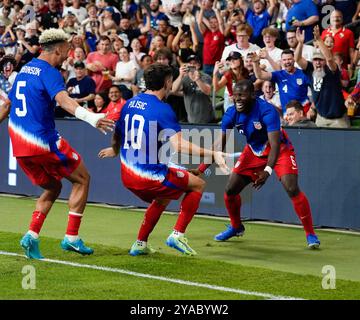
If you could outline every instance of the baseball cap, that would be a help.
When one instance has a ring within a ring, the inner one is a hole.
[[[74,68],[77,69],[75,68],[80,68],[84,69],[85,68],[85,64],[81,61],[76,61],[74,64]]]
[[[241,53],[240,53],[236,51],[234,51],[230,52],[230,53],[226,59],[228,62],[228,60],[237,59],[241,59],[242,57]]]
[[[109,6],[108,6],[103,9],[106,11],[108,11],[112,13],[113,15],[115,12],[115,11],[113,7]]]
[[[186,62],[190,62],[190,61],[194,60],[199,63],[201,63],[201,62],[200,58],[196,55],[190,55],[186,60]]]
[[[325,58],[321,51],[321,50],[318,49],[314,51],[313,55],[313,59],[320,59],[325,60]]]
[[[23,25],[18,25],[16,28],[16,30],[21,30],[25,32],[26,30],[25,26]]]

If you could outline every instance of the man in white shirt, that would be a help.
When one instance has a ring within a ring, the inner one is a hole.
[[[83,7],[80,4],[80,0],[72,0],[72,6],[68,7],[64,7],[63,12],[63,17],[64,17],[69,13],[71,13],[75,15],[79,23],[80,23],[87,18],[87,10]]]
[[[242,57],[246,57],[248,53],[257,52],[260,50],[260,47],[255,44],[249,43],[249,39],[252,33],[252,28],[247,24],[242,24],[237,27],[237,43],[227,46],[224,49],[221,60],[225,60],[229,56],[230,52],[235,51],[241,53]]]
[[[296,38],[296,29],[291,29],[286,33],[286,37],[289,48],[294,52],[298,44],[298,42]],[[313,60],[313,54],[315,49],[313,46],[304,44],[303,46],[302,57],[306,60],[312,62]],[[297,63],[295,64],[296,68],[300,68]]]

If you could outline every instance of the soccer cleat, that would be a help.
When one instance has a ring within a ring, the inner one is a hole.
[[[320,241],[316,235],[314,234],[310,234],[306,236],[307,240],[308,246],[310,248],[318,248],[320,245]]]
[[[151,254],[157,252],[148,244],[142,244],[142,242],[136,241],[135,241],[130,250],[129,253],[131,256],[146,255]]]
[[[172,234],[167,238],[166,244],[169,246],[187,255],[191,255],[189,256],[195,255],[197,254],[195,250],[190,247],[187,242],[187,239],[183,236],[176,236]]]
[[[70,251],[75,251],[73,252],[79,253],[83,255],[91,255],[94,251],[92,248],[85,246],[82,240],[80,239],[77,240],[72,242],[68,240],[66,236],[65,236],[61,243],[61,247],[63,250]]]
[[[24,235],[20,242],[20,245],[24,248],[25,252],[25,255],[30,259],[41,259],[45,258],[41,255],[39,248],[39,239],[36,239],[29,234],[28,233]]]
[[[214,240],[217,241],[225,241],[235,236],[243,236],[245,231],[245,228],[243,224],[241,224],[239,228],[234,228],[230,225],[227,225],[227,229],[224,231],[216,235],[215,234]]]

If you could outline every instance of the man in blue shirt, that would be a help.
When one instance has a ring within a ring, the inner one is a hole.
[[[263,100],[255,97],[253,84],[248,80],[242,80],[235,84],[233,91],[234,105],[227,110],[222,119],[222,136],[220,144],[221,150],[225,147],[228,130],[235,129],[246,137],[247,143],[232,171],[225,189],[224,199],[231,223],[227,229],[214,237],[215,241],[225,241],[234,236],[243,235],[245,230],[240,217],[241,200],[240,193],[248,184],[253,183],[253,187],[258,189],[262,187],[274,170],[293,204],[295,211],[303,225],[306,235],[308,246],[312,248],[317,248],[321,244],[313,230],[311,209],[307,197],[300,189],[298,185],[298,170],[294,150],[285,131],[280,128],[280,117],[274,106]],[[200,164],[195,175],[205,171],[208,165]]]
[[[252,56],[253,67],[256,78],[266,81],[273,81],[278,85],[281,104],[284,115],[286,112],[286,105],[292,100],[298,100],[304,107],[304,111],[306,114],[310,107],[309,99],[307,95],[309,82],[307,77],[302,70],[295,67],[294,51],[287,49],[281,53],[281,62],[283,69],[279,71],[267,72],[261,69],[259,63],[260,59],[259,56],[254,53]]]
[[[300,28],[305,31],[305,42],[309,41],[313,38],[312,31],[315,24],[319,21],[319,17],[317,7],[315,3],[311,0],[293,0],[293,4],[288,11],[286,21],[286,31],[288,31],[292,28],[302,27]]]
[[[250,42],[258,45],[263,48],[264,44],[262,34],[262,30],[268,27],[275,10],[276,6],[275,0],[270,0],[270,4],[267,9],[265,0],[252,0],[252,8],[249,8],[248,3],[244,0],[240,0],[239,5],[243,9],[247,23],[252,27],[253,31],[252,36],[251,34]]]
[[[185,194],[181,204],[181,210],[173,231],[167,239],[166,244],[187,255],[195,255],[196,251],[189,246],[184,235],[186,228],[196,212],[205,187],[205,182],[187,171],[179,168],[169,167],[166,163],[170,162],[167,156],[170,145],[176,152],[206,156],[212,156],[221,167],[227,169],[223,157],[223,153],[201,148],[183,139],[181,133],[181,128],[171,107],[171,106],[161,101],[170,93],[172,86],[172,69],[165,65],[157,63],[151,65],[145,70],[144,75],[147,90],[131,99],[124,105],[113,136],[112,147],[104,149],[99,152],[99,158],[113,157],[120,153],[122,182],[128,189],[144,201],[152,203],[147,209],[136,240],[131,248],[130,255],[136,256],[155,252],[147,243],[149,236],[169,202]]]

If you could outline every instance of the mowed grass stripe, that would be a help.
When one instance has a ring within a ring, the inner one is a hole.
[[[92,265],[86,264],[82,264],[74,262],[57,260],[53,259],[48,259],[46,258],[39,261],[58,264],[80,268],[84,268],[102,271],[124,274],[133,276],[138,277],[145,278],[173,283],[189,286],[199,287],[207,289],[241,294],[242,295],[261,297],[266,299],[277,300],[304,300],[302,299],[293,297],[279,296],[267,293],[248,291],[239,289],[220,286],[183,280],[170,278],[135,272],[123,269],[114,268],[103,266]],[[22,257],[27,258],[23,255],[11,252],[0,251],[0,255]]]

